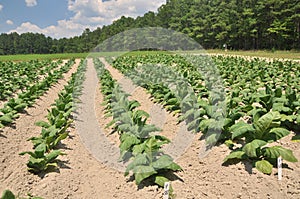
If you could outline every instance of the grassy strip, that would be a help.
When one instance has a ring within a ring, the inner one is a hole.
[[[127,53],[127,52],[96,52],[94,53],[73,53],[53,54],[34,54],[14,55],[4,55],[0,56],[0,61],[21,61],[40,60],[44,60],[51,59],[49,60],[58,59],[67,59],[78,58],[83,59],[89,57],[100,57],[105,56],[103,57],[110,56],[118,56]]]
[[[83,58],[89,57],[112,56],[118,56],[126,54],[134,55],[157,54],[165,53],[167,54],[171,52],[165,51],[132,51],[130,52],[110,52],[88,53],[74,53],[52,54],[38,54],[16,55],[6,55],[0,56],[0,61],[27,61],[37,59],[41,60],[44,59],[60,59]],[[276,52],[259,50],[257,51],[232,51],[230,50],[226,51],[218,49],[212,49],[210,50],[205,50],[201,51],[202,53],[215,54],[238,55],[242,56],[261,57],[272,58],[295,59],[300,59],[300,52],[294,51],[274,51]],[[183,53],[187,52],[194,53],[201,52],[199,51],[173,51],[176,53]]]
[[[66,53],[62,54],[35,54],[17,55],[6,55],[0,56],[0,61],[25,61],[34,60],[57,59],[65,59],[80,58],[84,58],[89,54],[87,53]]]

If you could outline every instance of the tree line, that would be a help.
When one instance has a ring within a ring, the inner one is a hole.
[[[242,50],[257,49],[300,50],[300,0],[167,0],[165,4],[158,8],[158,12],[149,12],[136,18],[126,17],[122,17],[111,24],[106,26],[100,27],[93,31],[89,29],[84,30],[81,35],[70,38],[55,39],[39,33],[25,33],[21,34],[15,33],[4,33],[0,35],[0,55],[12,54],[53,53],[88,52],[107,39],[121,32],[135,28],[148,27],[160,27],[173,30],[184,33],[207,49],[220,48],[225,44],[231,49]]]

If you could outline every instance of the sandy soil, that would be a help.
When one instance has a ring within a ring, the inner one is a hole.
[[[40,128],[34,126],[34,122],[42,119],[47,115],[47,110],[56,98],[72,71],[70,71],[65,79],[61,81],[36,102],[36,106],[28,109],[28,115],[22,115],[16,122],[15,128],[6,128],[0,134],[0,140],[1,144],[0,153],[0,190],[9,189],[24,196],[28,192],[46,198],[52,199],[61,198],[79,199],[140,198],[162,198],[162,190],[155,186],[149,186],[138,188],[130,178],[124,177],[122,172],[99,159],[103,155],[103,151],[96,154],[92,149],[97,149],[98,140],[93,143],[88,143],[86,137],[99,135],[94,139],[108,140],[111,144],[103,147],[118,146],[118,139],[115,134],[109,135],[110,129],[93,132],[93,131],[80,132],[73,126],[70,130],[70,138],[63,141],[61,148],[68,154],[60,158],[60,170],[38,176],[28,173],[26,168],[27,156],[23,157],[18,155],[19,152],[30,150],[32,146],[26,139],[39,134]],[[176,174],[181,180],[175,179],[172,183],[177,199],[220,198],[300,198],[300,163],[288,163],[288,167],[283,168],[283,181],[277,181],[276,168],[270,176],[259,173],[248,164],[240,164],[222,166],[222,161],[230,151],[223,145],[214,148],[204,158],[200,158],[203,141],[199,140],[200,135],[196,135],[193,139],[191,145],[176,161],[185,170]],[[99,121],[100,127],[106,124],[111,120],[103,118],[103,108],[99,104],[103,101],[98,85],[93,85],[97,81],[96,74],[91,61],[89,61],[83,93],[82,104],[78,111],[81,115],[82,122],[92,120]],[[132,94],[132,98],[140,101],[142,110],[157,112],[157,114],[165,114],[165,122],[160,123],[153,118],[150,122],[163,126],[162,134],[175,139],[174,135],[178,130],[176,118],[171,115],[161,112],[157,109],[151,109],[154,105],[143,89],[137,87]],[[296,158],[300,159],[299,144],[290,142],[288,137],[279,143],[294,150]],[[116,71],[109,70],[116,79],[123,79],[122,75]],[[89,107],[93,105],[92,109],[96,110],[96,114],[91,114],[83,107]]]

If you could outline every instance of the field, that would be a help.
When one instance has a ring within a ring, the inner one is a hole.
[[[256,51],[234,51],[230,50],[226,51],[222,50],[207,50],[208,53],[213,54],[218,54],[235,55],[252,57],[256,57],[271,58],[289,59],[300,60],[300,52],[298,51],[275,51],[273,52],[269,50],[269,51],[258,50]]]
[[[269,59],[248,58],[218,55],[206,56],[195,53],[134,52],[118,56],[114,53],[92,55],[85,59],[86,54],[55,55],[51,56],[0,57],[0,146],[0,192],[9,189],[16,195],[29,198],[35,196],[46,198],[163,198],[165,182],[171,182],[168,198],[300,198],[300,152],[299,147],[300,135],[300,63],[290,60],[276,60],[272,53],[262,54]],[[299,59],[299,55],[295,53],[282,57],[288,59]],[[281,178],[278,159],[283,161]],[[221,52],[208,51],[215,55]]]

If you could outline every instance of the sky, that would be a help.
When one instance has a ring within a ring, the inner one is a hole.
[[[42,33],[47,36],[58,38],[78,36],[87,28],[93,30],[104,25],[108,25],[122,16],[133,17],[141,16],[147,12],[152,11],[156,12],[159,7],[167,1],[165,0],[0,0],[0,33],[7,33],[16,32],[20,34],[26,32]]]

